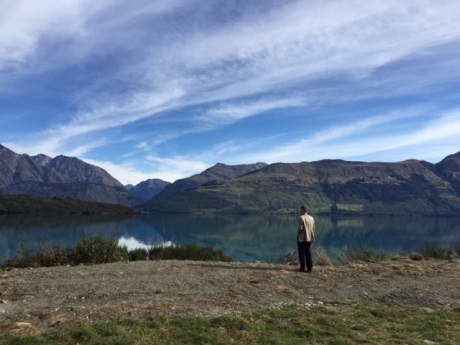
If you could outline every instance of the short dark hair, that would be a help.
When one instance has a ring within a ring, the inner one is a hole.
[[[306,211],[306,207],[302,205],[300,208],[301,210]]]

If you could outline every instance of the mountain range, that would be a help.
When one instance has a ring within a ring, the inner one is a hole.
[[[340,160],[323,160],[315,162],[289,163],[276,163],[231,179],[206,182],[198,188],[164,196],[159,195],[141,206],[152,212],[217,212],[240,213],[266,212],[275,213],[287,213],[296,212],[299,206],[305,204],[312,213],[395,215],[429,215],[460,216],[460,152],[447,157],[435,165],[425,161],[411,160],[395,163],[382,163],[352,162]]]
[[[448,156],[437,164],[416,160],[410,160],[394,163],[370,162],[354,162],[339,160],[323,160],[315,162],[231,165],[219,163],[201,173],[171,183],[157,179],[150,179],[133,186],[124,186],[102,168],[87,163],[75,157],[59,156],[52,158],[42,154],[34,156],[16,153],[0,144],[0,192],[7,194],[29,194],[45,198],[62,197],[116,204],[147,209],[151,212],[192,212],[255,213],[259,212],[280,213],[291,213],[296,211],[300,205],[306,205],[311,213],[394,215],[429,215],[460,216],[460,152]]]
[[[173,187],[164,192],[168,195],[190,188],[196,188],[209,181],[219,181],[234,178],[265,166],[264,163],[230,166],[219,163],[201,173],[186,179],[179,180],[172,184],[159,179],[150,179],[141,182],[135,186],[131,185],[124,186],[116,179],[103,169],[94,165],[89,164],[75,157],[59,156],[52,158],[43,154],[32,156],[25,154],[18,154],[0,144],[0,192],[13,195],[27,194],[45,198],[51,198],[56,197],[95,201],[112,204],[119,204],[132,207],[143,203],[147,200],[155,197],[166,188]]]
[[[207,169],[199,174],[194,175],[190,177],[178,180],[171,184],[166,186],[161,192],[156,195],[158,198],[178,193],[185,190],[195,189],[206,183],[213,181],[221,181],[236,178],[250,172],[256,171],[268,165],[265,163],[261,163],[237,165],[229,165],[218,163],[212,167]]]
[[[32,156],[25,154],[18,154],[0,144],[0,192],[7,194],[28,194],[36,196],[49,198],[56,197],[72,198],[90,201],[95,201],[114,204],[121,204],[127,206],[134,206],[146,200],[129,192],[122,184],[103,169],[99,167],[86,163],[79,159],[74,157],[59,156],[52,158],[43,154]]]

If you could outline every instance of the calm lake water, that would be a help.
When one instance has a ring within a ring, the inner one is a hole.
[[[109,238],[115,238],[130,248],[156,245],[171,241],[175,243],[195,243],[212,247],[221,250],[239,261],[267,261],[272,260],[283,254],[294,251],[296,247],[295,238],[297,217],[288,215],[156,215],[131,217],[119,216],[87,216],[43,217],[0,215],[0,261],[18,256],[21,241],[29,247],[35,246],[40,239],[46,244],[55,244],[60,241],[69,246],[73,246],[79,238],[99,235]],[[424,218],[374,217],[336,218],[316,215],[317,237],[316,245],[322,245],[331,257],[336,257],[344,248],[364,245],[373,250],[390,254],[404,254],[421,249],[426,241],[449,248],[460,248],[460,218]]]

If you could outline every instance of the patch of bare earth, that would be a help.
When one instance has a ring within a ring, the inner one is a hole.
[[[398,260],[387,260],[374,263],[359,262],[337,267],[315,267],[313,274],[296,272],[295,267],[286,265],[176,261],[145,261],[87,266],[23,269],[0,272],[0,333],[9,331],[26,332],[37,332],[60,326],[117,319],[123,316],[144,318],[154,315],[177,316],[191,315],[209,317],[251,310],[277,308],[283,305],[300,304],[311,306],[329,302],[351,302],[355,301],[378,302],[402,306],[416,306],[427,310],[447,308],[453,303],[460,303],[460,261],[433,260],[413,261],[402,258]]]

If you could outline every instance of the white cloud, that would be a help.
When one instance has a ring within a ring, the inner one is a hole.
[[[274,110],[285,108],[301,107],[305,105],[305,101],[299,97],[297,98],[269,99],[254,101],[222,104],[207,111],[205,115],[200,116],[195,119],[200,122],[200,126],[203,125],[207,127],[212,127],[219,126],[236,122],[245,118],[250,117]]]
[[[183,157],[178,156],[171,158],[164,158],[152,156],[147,156],[146,159],[153,164],[152,169],[157,177],[169,181],[174,181],[181,178],[187,177],[202,171],[209,167],[209,163],[201,161]]]
[[[244,162],[265,161],[270,163],[277,162],[288,162],[311,161],[329,158],[339,158],[362,157],[371,155],[375,156],[386,151],[393,151],[392,155],[382,155],[392,161],[399,159],[421,158],[425,155],[438,161],[448,154],[456,152],[460,149],[460,109],[455,109],[442,114],[417,129],[407,131],[405,134],[382,132],[377,131],[378,127],[384,123],[397,125],[399,117],[394,115],[387,118],[381,116],[360,121],[356,121],[341,127],[332,127],[310,137],[279,146],[277,149],[263,150],[253,153],[239,156]],[[352,140],[343,139],[352,136]],[[399,154],[393,153],[399,148]],[[328,131],[331,135],[327,136]]]
[[[106,95],[101,99],[91,97],[90,110],[84,110],[67,124],[58,125],[46,133],[63,139],[97,130],[116,127],[150,116],[160,111],[204,102],[219,101],[278,90],[294,83],[303,82],[334,73],[343,73],[362,78],[378,67],[412,54],[420,54],[429,47],[460,37],[460,28],[457,23],[460,6],[456,1],[445,2],[442,7],[431,1],[410,1],[403,3],[395,1],[375,1],[363,7],[361,1],[331,1],[326,7],[323,2],[313,1],[307,5],[303,0],[276,8],[265,14],[266,18],[262,22],[255,13],[249,13],[231,24],[220,28],[212,33],[202,30],[188,32],[180,28],[178,40],[171,42],[157,42],[158,35],[153,34],[151,42],[147,37],[145,44],[153,50],[148,58],[135,60],[136,66],[127,66],[110,79],[133,84],[133,74],[141,79],[141,87],[122,95]],[[40,34],[45,35],[55,30],[52,24],[59,19],[61,26],[70,22],[66,27],[69,36],[84,35],[86,30],[92,29],[91,34],[96,35],[97,26],[91,22],[92,18],[104,17],[103,10],[113,15],[113,11],[106,2],[96,6],[84,1],[74,1],[63,8],[52,2],[40,16],[37,25],[41,25],[40,30],[32,35],[37,42]],[[128,14],[119,13],[123,18],[141,15],[128,6]],[[11,28],[26,37],[35,29]],[[21,17],[17,18],[13,13],[11,17],[20,22],[27,21]],[[159,2],[159,8],[167,7],[163,2]],[[20,10],[21,16],[31,11]],[[61,13],[73,14],[70,19]],[[48,25],[41,24],[40,20],[46,21]],[[105,39],[108,32],[102,31]],[[25,7],[30,2],[22,2]],[[139,71],[145,72],[142,78]]]
[[[242,14],[220,13],[214,1],[199,1],[197,5],[186,1],[151,1],[138,0],[122,2],[76,0],[62,1],[18,1],[0,5],[0,70],[8,78],[11,72],[26,85],[28,76],[78,66],[83,69],[94,62],[103,64],[111,52],[121,60],[100,77],[97,69],[88,74],[89,80],[80,84],[64,95],[79,111],[62,116],[50,127],[28,136],[28,142],[13,142],[6,145],[30,153],[45,153],[51,155],[67,152],[77,155],[84,155],[97,147],[111,143],[102,132],[123,128],[128,124],[166,112],[199,105],[206,112],[205,116],[181,118],[192,123],[186,130],[179,128],[159,136],[156,142],[140,139],[143,143],[138,149],[148,152],[156,145],[192,132],[208,130],[276,109],[295,107],[319,107],[326,104],[395,97],[422,92],[427,86],[459,77],[460,70],[452,68],[457,44],[460,40],[460,2],[456,1],[396,0],[378,0],[364,3],[357,0],[337,1],[291,1],[254,10],[248,2]],[[354,142],[335,148],[328,144],[400,118],[397,112],[394,118],[375,117],[341,127],[331,127],[307,140],[270,150],[253,160],[293,159],[301,149],[314,156],[321,155],[377,152],[377,143],[359,140],[363,147]],[[183,157],[161,158],[152,155],[148,158],[154,165],[152,172],[171,180],[204,169],[219,153],[208,158],[195,152],[198,161]],[[378,139],[389,149],[443,139],[433,131],[399,137],[391,133]],[[431,54],[439,54],[437,47],[443,45],[451,59],[427,66],[421,63],[418,73],[401,67],[402,72],[385,73],[380,70],[397,63],[420,61]],[[147,175],[128,164],[111,166],[121,179],[138,182]],[[446,135],[456,127],[433,125]],[[219,154],[228,156],[231,151],[221,150]],[[85,143],[83,138],[93,138]]]
[[[160,178],[168,181],[165,175],[159,176],[155,175],[153,172],[149,172],[143,171],[137,167],[135,163],[129,163],[119,164],[113,163],[109,161],[96,160],[82,157],[84,158],[81,159],[88,163],[101,167],[118,180],[124,185],[129,184],[135,185],[142,181],[153,178]]]

